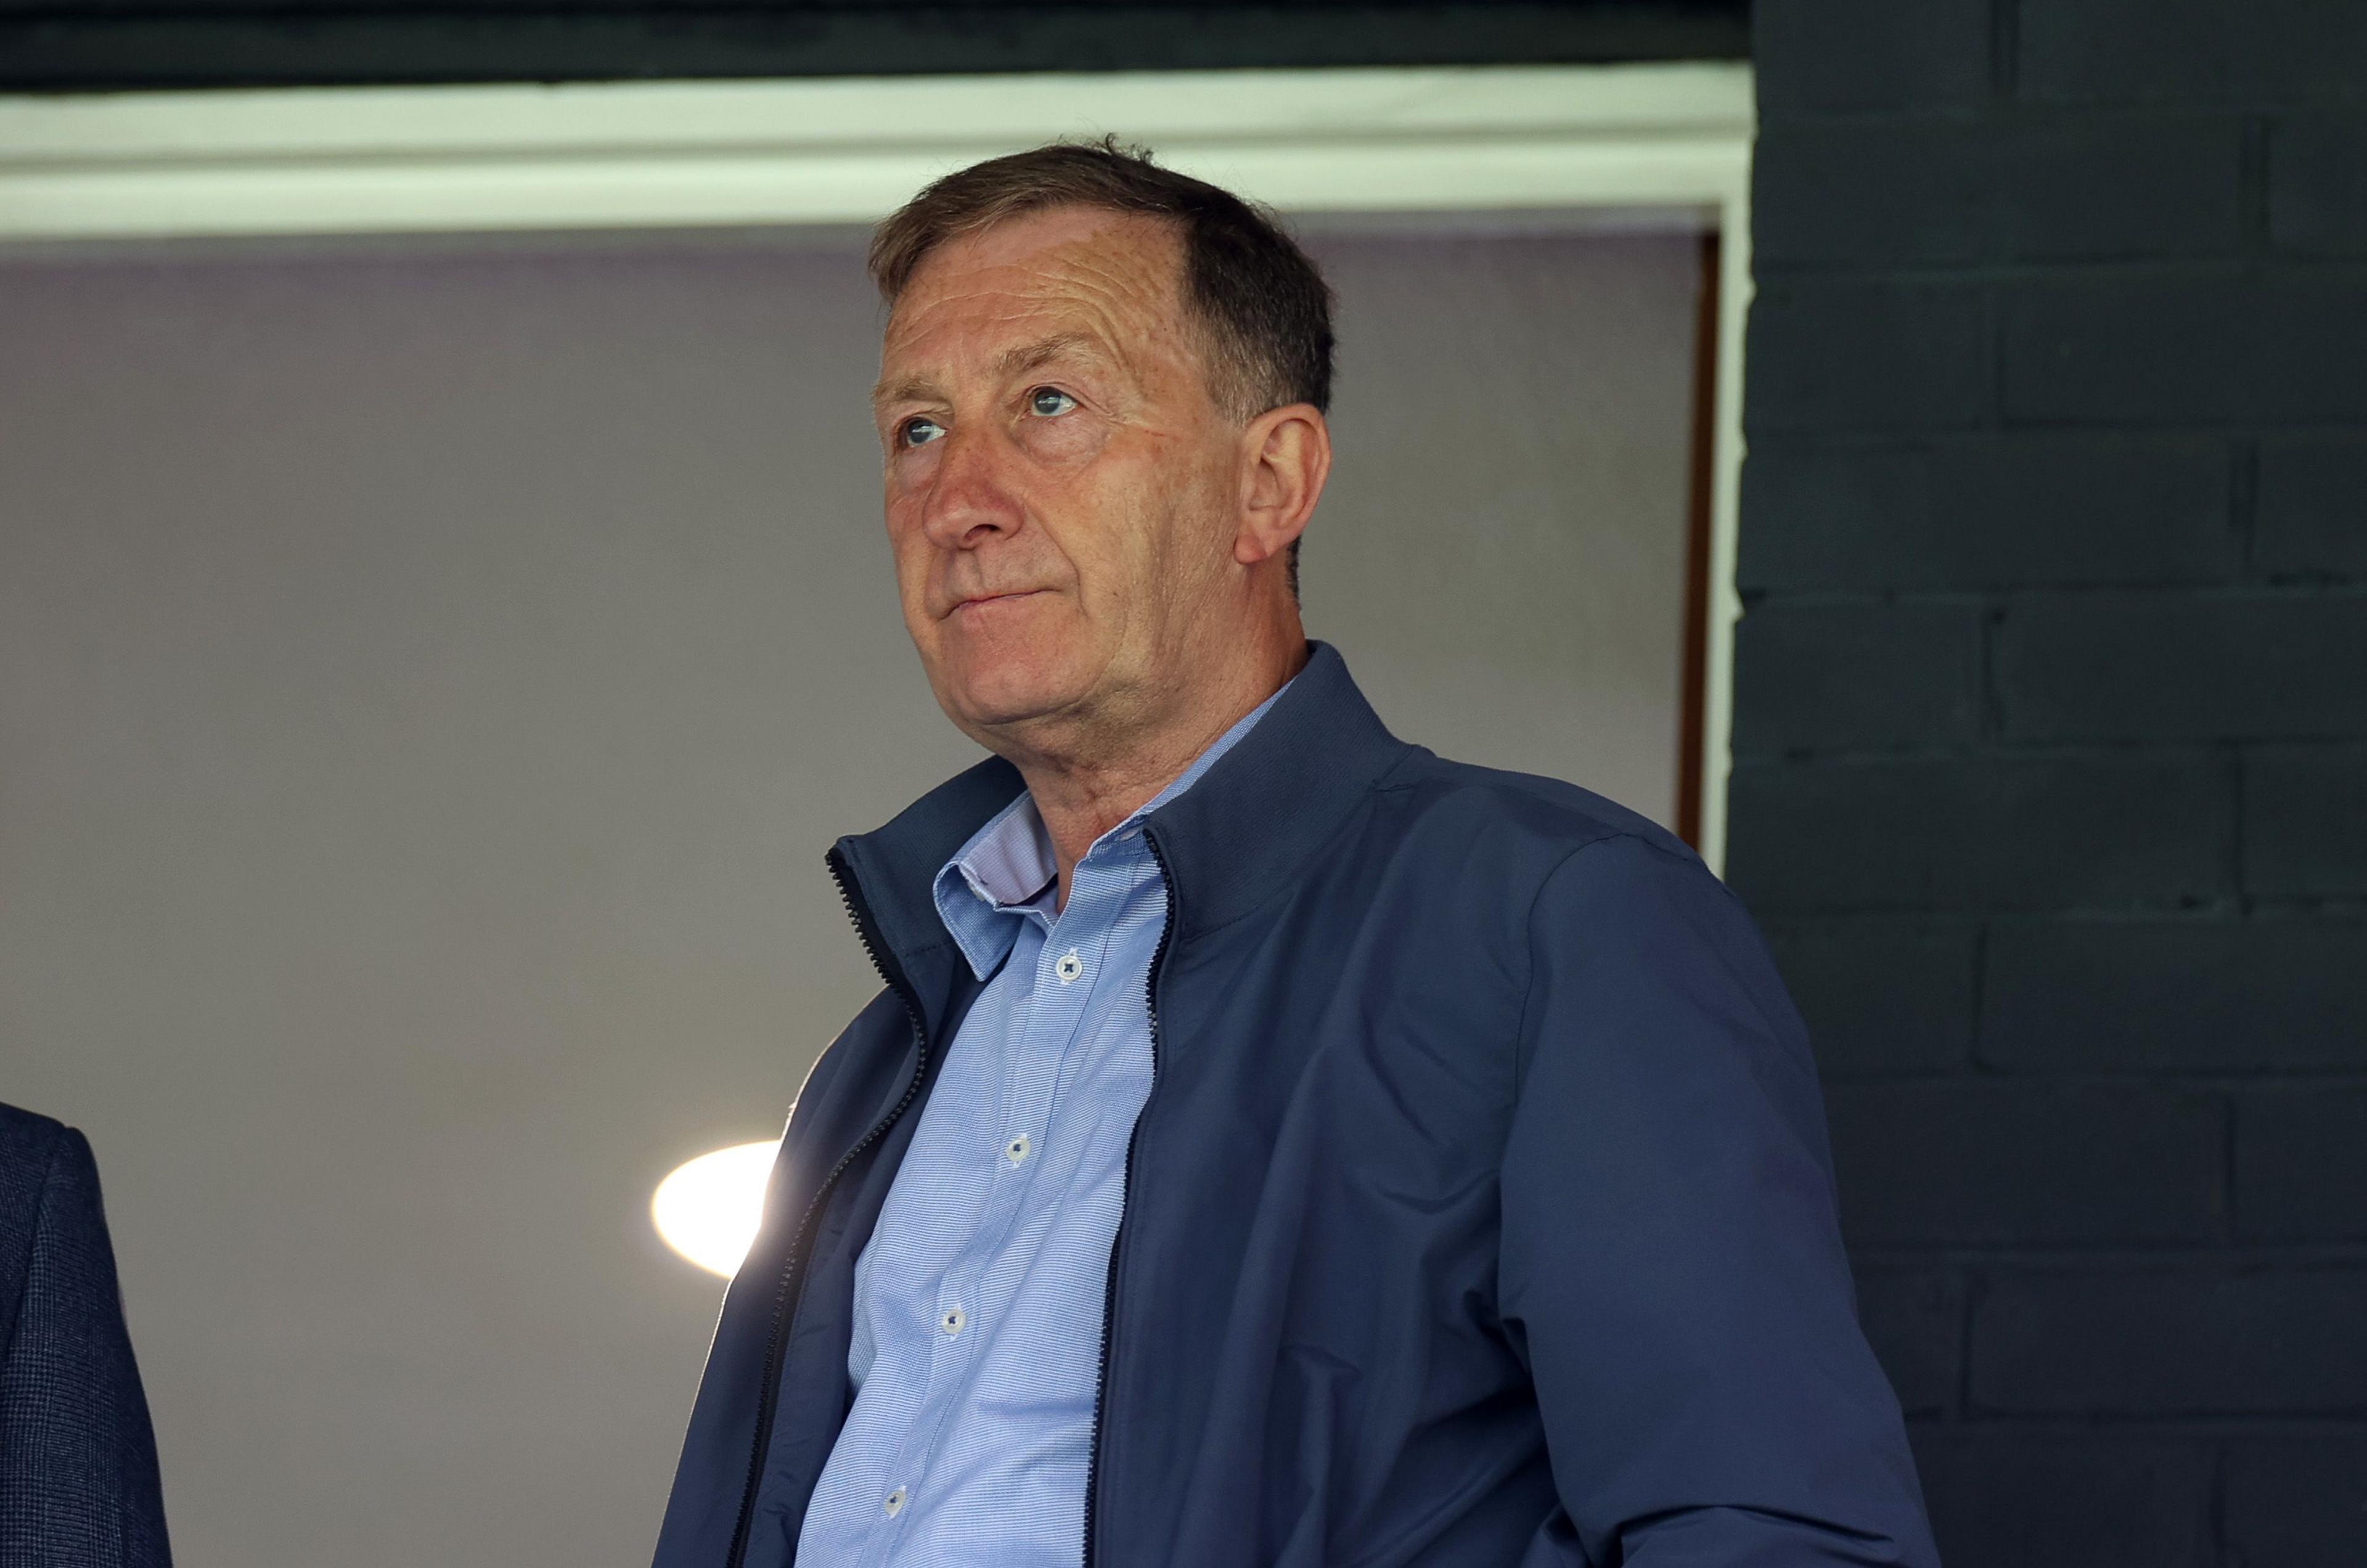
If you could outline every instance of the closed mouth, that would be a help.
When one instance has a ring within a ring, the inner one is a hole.
[[[955,610],[969,609],[1006,603],[1033,596],[1043,590],[1023,590],[1002,593],[975,596],[961,600],[954,606]]]

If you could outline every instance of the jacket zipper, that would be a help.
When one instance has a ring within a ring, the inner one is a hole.
[[[812,1229],[837,1180],[858,1156],[878,1140],[912,1104],[927,1072],[928,1044],[923,1012],[900,965],[892,964],[866,907],[858,899],[844,859],[835,847],[827,853],[827,863],[849,918],[872,964],[904,1006],[912,1027],[917,1054],[915,1071],[898,1102],[833,1166],[807,1206],[783,1262],[773,1306],[748,1474],[725,1568],[743,1568],[777,1404],[787,1334]]]
[[[1122,1172],[1120,1217],[1112,1243],[1105,1291],[1083,1510],[1082,1568],[1093,1568],[1095,1559],[1094,1530],[1101,1465],[1104,1410],[1106,1399],[1113,1330],[1117,1294],[1118,1262],[1127,1223],[1132,1213],[1131,1188],[1135,1154],[1141,1125],[1158,1084],[1160,1039],[1157,987],[1174,930],[1176,899],[1167,861],[1154,834],[1147,826],[1142,836],[1157,866],[1166,897],[1166,913],[1146,978],[1145,996],[1152,1083],[1129,1135]]]

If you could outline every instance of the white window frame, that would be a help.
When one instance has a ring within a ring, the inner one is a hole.
[[[1156,147],[1163,161],[1296,213],[1605,213],[1720,235],[1700,834],[1707,863],[1723,871],[1730,754],[1743,324],[1750,289],[1749,206],[1754,100],[1749,65],[1722,63],[1083,73],[0,96],[0,252],[230,237],[630,231],[851,224],[875,220],[938,173],[1059,135],[1114,131]]]

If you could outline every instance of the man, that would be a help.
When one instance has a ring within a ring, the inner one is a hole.
[[[829,856],[855,926],[887,985],[814,1066],[790,1117],[758,1239],[728,1295],[657,1551],[658,1568],[973,1564],[1928,1564],[1933,1561],[1895,1403],[1859,1332],[1835,1222],[1817,1081],[1799,1025],[1744,914],[1688,850],[1647,820],[1569,785],[1446,762],[1387,733],[1332,650],[1301,633],[1293,565],[1329,467],[1329,291],[1288,238],[1236,197],[1108,145],[1048,147],[950,175],[882,225],[870,260],[890,310],[875,401],[901,610],[940,705],[995,756]]]
[[[169,1568],[153,1431],[124,1323],[93,1156],[82,1134],[48,1118],[0,1104],[0,1568]]]

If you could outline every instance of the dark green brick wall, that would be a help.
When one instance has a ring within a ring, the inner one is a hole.
[[[1908,1410],[1950,1568],[2305,1568],[2367,1563],[2367,6],[2350,0],[1760,0],[1753,24],[1762,118],[1753,229],[1760,295],[1750,342],[1731,877],[1766,923],[1818,1044],[1866,1324]]]

